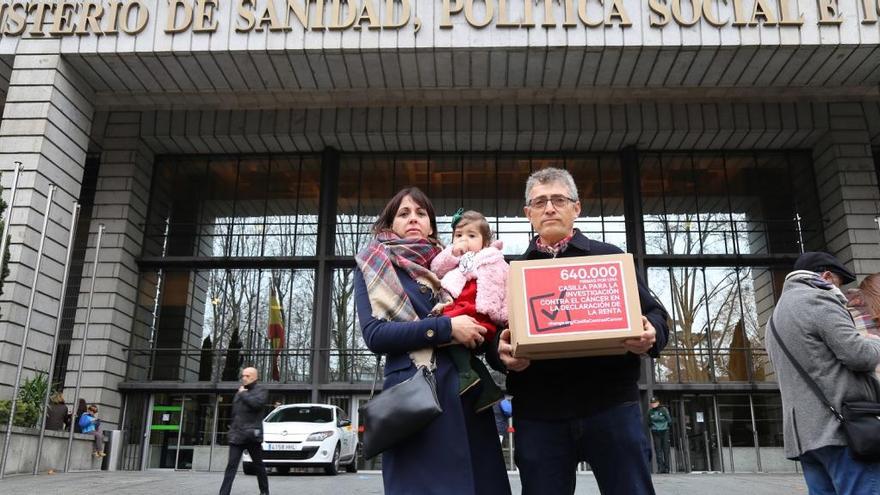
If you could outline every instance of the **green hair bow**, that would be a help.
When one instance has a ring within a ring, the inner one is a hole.
[[[462,219],[462,214],[464,213],[464,209],[463,208],[459,208],[452,217],[451,224],[451,228],[454,229],[459,221]]]

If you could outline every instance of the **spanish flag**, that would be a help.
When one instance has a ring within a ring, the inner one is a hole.
[[[272,370],[272,376],[275,381],[280,380],[280,372],[278,363],[281,350],[285,345],[284,326],[282,313],[275,286],[275,282],[273,278],[271,285],[271,289],[269,305],[268,339],[273,352],[273,356],[272,361],[273,365]]]

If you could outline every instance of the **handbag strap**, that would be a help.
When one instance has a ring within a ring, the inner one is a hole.
[[[381,354],[376,354],[376,369],[374,375],[374,379],[372,383],[369,400],[373,399],[377,382],[380,374],[381,368]],[[420,366],[420,368],[423,368],[429,375],[433,373],[431,368],[436,368],[436,352],[433,352],[431,358],[431,367]]]
[[[374,379],[372,383],[370,395],[369,400],[373,400],[375,389],[378,379],[379,374],[381,369],[381,354],[376,354],[376,369],[374,375]]]
[[[828,400],[817,384],[809,375],[791,353],[778,334],[774,322],[773,316],[771,316],[769,322],[770,332],[781,349],[791,363],[813,392],[833,414],[840,423],[844,423],[845,419]]]

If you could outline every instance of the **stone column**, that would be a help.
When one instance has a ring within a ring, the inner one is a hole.
[[[859,103],[829,104],[829,131],[819,139],[813,149],[813,155],[819,202],[825,230],[826,247],[861,278],[869,274],[880,272],[880,233],[874,220],[880,210],[880,189],[878,189],[870,139],[862,107]]]
[[[9,398],[14,381],[33,278],[47,192],[50,184],[58,186],[51,213],[40,276],[35,288],[37,292],[25,357],[24,380],[39,371],[48,371],[59,301],[73,201],[79,197],[93,115],[93,93],[77,72],[58,53],[58,40],[22,39],[14,60],[0,126],[0,167],[4,200],[9,202],[15,160],[23,163],[18,192],[11,207],[9,276],[5,280],[0,301],[0,398]]]
[[[105,225],[102,241],[80,394],[87,402],[99,404],[103,421],[113,424],[119,421],[121,399],[118,384],[125,379],[127,357],[126,349],[132,344],[131,333],[136,323],[139,276],[136,258],[141,255],[153,165],[153,151],[140,140],[140,113],[110,113],[101,132],[102,147],[92,215],[89,225],[89,244],[84,256],[83,280],[81,285],[67,368],[68,374],[65,385],[72,393],[77,373],[95,254],[95,241],[100,223]],[[68,396],[70,403],[75,399]]]

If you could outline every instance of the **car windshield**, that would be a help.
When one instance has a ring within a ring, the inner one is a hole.
[[[327,423],[333,421],[333,414],[332,409],[320,407],[288,407],[275,412],[265,419],[266,422],[274,423],[277,422],[295,422],[318,423]]]

